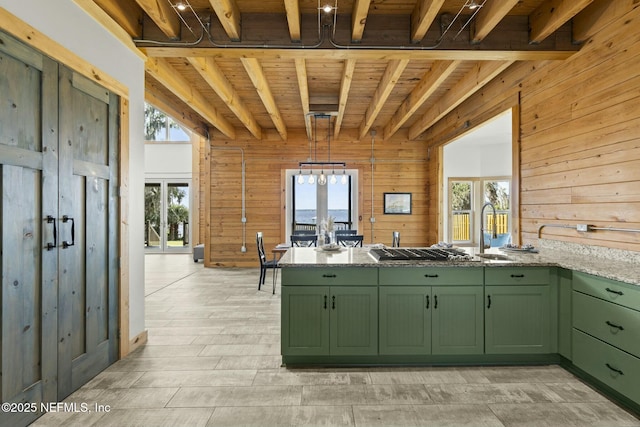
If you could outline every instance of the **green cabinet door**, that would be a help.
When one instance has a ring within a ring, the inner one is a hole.
[[[373,286],[336,286],[330,288],[330,355],[376,355],[378,351],[378,288]]]
[[[484,323],[483,300],[483,286],[438,286],[432,288],[432,341],[431,346],[432,354],[484,354]]]
[[[282,290],[281,321],[281,352],[283,356],[294,355],[329,355],[329,304],[330,288],[326,286],[283,286]]]
[[[550,353],[551,344],[550,319],[551,315],[549,286],[542,286],[513,285],[511,286],[485,286],[485,353],[490,354],[519,354]]]
[[[431,293],[431,286],[380,286],[379,291],[380,354],[395,355],[431,354],[431,310],[432,306]]]

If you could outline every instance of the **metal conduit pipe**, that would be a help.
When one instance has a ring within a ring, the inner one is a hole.
[[[588,230],[591,231],[610,231],[631,232],[636,232],[634,233],[640,232],[640,229],[625,228],[611,227],[599,227],[589,226]]]
[[[575,229],[576,227],[572,225],[564,224],[543,224],[539,226],[538,231],[538,238],[541,238],[541,233],[542,229],[546,227],[563,228],[568,228]]]
[[[371,135],[371,156],[370,160],[371,166],[371,214],[370,218],[371,228],[371,243],[374,243],[374,226],[375,222],[374,209],[374,166],[375,162],[374,151],[374,146],[376,131],[372,129],[370,133]]]
[[[246,224],[247,220],[246,215],[246,199],[245,195],[246,191],[246,169],[245,164],[244,149],[240,147],[221,147],[211,146],[211,149],[216,150],[236,150],[240,151],[241,155],[241,212],[242,234],[242,241],[241,252],[243,253],[247,252],[246,243]]]

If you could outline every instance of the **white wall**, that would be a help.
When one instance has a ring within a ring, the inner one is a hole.
[[[144,63],[141,58],[120,42],[88,15],[72,0],[0,0],[0,6],[91,64],[98,70],[112,77],[127,87],[129,92],[130,166],[129,174],[130,194],[129,222],[130,226],[129,242],[130,292],[129,298],[130,310],[130,337],[134,337],[144,331],[144,229],[133,225],[144,223],[144,201],[142,196],[144,189],[144,171],[139,167],[144,161],[143,125],[144,121]]]
[[[189,143],[176,143],[160,142],[158,143],[149,143],[145,144],[145,177],[150,178],[163,179],[180,178],[191,179],[193,166],[192,151],[192,145]]]

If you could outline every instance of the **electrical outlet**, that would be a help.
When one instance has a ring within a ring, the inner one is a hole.
[[[590,231],[590,226],[587,224],[577,224],[576,229],[577,231],[582,232],[586,232]]]

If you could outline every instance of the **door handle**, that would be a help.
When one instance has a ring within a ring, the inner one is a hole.
[[[335,295],[333,296],[332,297],[332,309],[336,310],[335,309],[335,297],[336,299]]]
[[[487,302],[488,300],[487,308],[488,310],[491,306],[491,296],[489,295],[487,295]]]
[[[429,295],[426,295],[426,307],[424,308],[429,309],[430,302],[429,299]]]
[[[438,302],[437,295],[434,295],[434,309],[437,309],[438,305]]]
[[[75,223],[74,218],[70,217],[66,215],[63,215],[62,220],[63,223],[68,223],[70,220],[71,224],[71,242],[64,240],[62,243],[62,247],[66,249],[67,248],[75,245]]]
[[[324,309],[327,309],[327,295],[324,295]]]
[[[50,215],[47,215],[45,219],[46,223],[49,224],[53,224],[53,243],[49,242],[46,243],[46,247],[47,251],[49,251],[57,247],[57,235],[56,220],[57,219]]]

